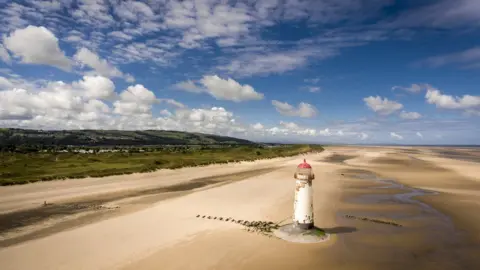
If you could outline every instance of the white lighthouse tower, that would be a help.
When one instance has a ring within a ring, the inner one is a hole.
[[[323,230],[314,226],[313,194],[312,180],[314,180],[315,176],[310,165],[304,159],[303,163],[299,164],[296,169],[294,176],[296,180],[294,206],[293,222],[281,226],[276,230],[274,231],[274,235],[279,238],[287,241],[299,243],[316,243],[325,241],[329,239],[330,235]]]
[[[294,175],[296,182],[294,205],[293,226],[305,230],[310,229],[314,227],[313,200],[313,192],[312,181],[315,177],[312,171],[312,167],[304,159],[303,163],[299,164]]]

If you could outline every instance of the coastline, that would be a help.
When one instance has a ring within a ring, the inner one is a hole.
[[[305,155],[315,172],[314,189],[315,224],[331,235],[330,241],[314,244],[296,244],[248,232],[240,225],[221,221],[195,218],[200,214],[247,220],[280,221],[289,219],[292,215],[294,183],[291,173],[303,157],[282,158],[271,162],[253,162],[251,166],[234,164],[228,169],[209,170],[204,173],[250,170],[262,168],[272,170],[240,180],[198,189],[187,194],[156,201],[148,201],[127,213],[99,220],[63,231],[0,249],[0,260],[5,261],[5,269],[49,269],[54,266],[60,269],[156,269],[160,266],[165,269],[257,269],[274,268],[278,270],[295,268],[316,269],[320,267],[349,270],[368,269],[379,266],[391,269],[476,269],[480,264],[480,259],[475,255],[480,247],[479,228],[480,220],[470,215],[480,210],[480,182],[448,166],[461,166],[462,170],[475,170],[475,163],[445,159],[430,160],[427,152],[413,153],[405,149],[328,148],[323,153]],[[202,170],[185,168],[174,172],[179,178],[202,173]],[[400,224],[400,226],[349,218],[348,216],[365,217],[369,219]],[[415,190],[425,190],[426,193],[416,195]],[[363,176],[374,175],[382,181]],[[157,176],[153,182],[162,178]]]

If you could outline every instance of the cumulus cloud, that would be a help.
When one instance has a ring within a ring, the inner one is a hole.
[[[0,126],[7,127],[54,129],[126,129],[130,130],[163,129],[208,133],[241,137],[261,141],[292,142],[360,142],[367,140],[374,142],[386,142],[382,136],[387,129],[414,130],[422,134],[436,132],[439,125],[443,126],[442,133],[454,134],[460,130],[472,129],[472,123],[467,122],[449,121],[438,122],[426,120],[416,121],[405,121],[398,123],[383,123],[367,121],[333,123],[329,126],[315,128],[288,121],[279,121],[277,125],[269,126],[259,123],[252,124],[244,123],[232,112],[222,107],[188,108],[177,101],[166,98],[157,97],[153,92],[142,85],[131,85],[118,94],[110,95],[114,88],[107,77],[85,76],[80,80],[69,83],[55,81],[26,84],[14,79],[5,78],[1,81],[3,86],[0,92]],[[14,86],[25,85],[25,89]],[[478,126],[472,130],[478,130]]]
[[[276,100],[272,100],[272,104],[279,113],[283,115],[290,116],[296,116],[306,118],[311,118],[317,115],[318,111],[314,106],[308,103],[302,102],[299,103],[298,107],[295,107],[286,102],[281,102]]]
[[[130,86],[120,94],[120,100],[114,102],[114,112],[118,114],[125,115],[151,114],[151,106],[155,103],[157,99],[154,93],[143,86],[143,85],[138,84],[133,86]]]
[[[390,132],[390,134],[391,138],[399,140],[403,140],[403,136],[400,135],[394,132]]]
[[[287,122],[281,121],[280,124],[281,125],[287,129],[294,130],[299,129],[299,126],[295,123],[291,122]]]
[[[414,120],[419,119],[423,116],[422,115],[416,112],[409,112],[403,111],[400,113],[400,117],[403,119],[410,120]]]
[[[133,76],[126,74],[122,73],[119,69],[110,64],[107,60],[101,58],[95,53],[86,48],[82,48],[74,55],[74,59],[80,63],[80,65],[85,65],[93,69],[94,73],[107,77],[120,77],[124,78],[128,82],[133,82],[134,80]]]
[[[316,129],[314,129],[306,127],[302,127],[297,124],[293,122],[290,122],[280,121],[280,127],[276,126],[271,128],[266,128],[264,131],[268,134],[275,136],[282,135],[282,136],[293,135],[308,136],[310,137],[320,135],[324,135],[319,133],[318,133]]]
[[[108,99],[114,95],[115,86],[113,82],[109,79],[101,76],[84,76],[82,80],[76,83],[73,83],[74,86],[77,86],[85,90],[85,96],[89,98],[97,99]]]
[[[254,130],[263,130],[264,128],[264,126],[260,123],[255,123],[257,124],[253,124],[252,127]]]
[[[403,90],[412,93],[419,93],[424,90],[427,86],[426,85],[418,84],[412,84],[411,86],[407,87],[398,86],[394,86],[393,85],[392,90]]]
[[[96,78],[85,77],[81,81],[69,84],[61,82],[49,82],[43,87],[34,91],[16,88],[9,90],[0,91],[0,118],[4,120],[28,120],[25,124],[29,124],[33,121],[55,120],[57,125],[62,121],[69,121],[73,120],[86,121],[98,119],[102,113],[108,111],[108,106],[100,100],[94,99],[100,96],[95,90],[104,91],[104,89],[97,89],[97,85],[90,82]],[[89,116],[87,120],[86,116]]]
[[[381,115],[389,115],[403,108],[403,105],[397,102],[388,100],[387,98],[383,98],[379,96],[375,97],[371,96],[363,99],[366,105],[373,111]]]
[[[0,127],[10,127],[52,129],[146,129],[173,129],[182,130],[186,124],[178,121],[173,114],[162,113],[162,117],[155,117],[152,113],[152,106],[154,105],[185,109],[184,105],[172,99],[157,98],[153,92],[139,84],[128,87],[118,95],[114,94],[115,85],[108,78],[100,76],[84,76],[81,80],[70,83],[66,83],[59,81],[44,81],[39,85],[23,83],[17,85],[18,80],[1,79],[2,85],[0,93]],[[28,86],[28,89],[18,88],[20,86]]]
[[[222,100],[229,100],[237,102],[249,100],[259,100],[263,99],[264,95],[255,91],[254,88],[249,85],[242,85],[230,78],[227,79],[223,79],[215,75],[213,76],[204,76],[199,82],[207,89],[208,93],[217,99]]]
[[[175,88],[186,91],[196,93],[207,93],[213,97],[218,100],[227,100],[237,102],[253,100],[260,100],[264,98],[263,94],[255,91],[253,87],[249,85],[242,85],[236,81],[230,78],[223,79],[216,75],[211,76],[207,75],[198,81],[203,87],[197,85],[191,80],[180,82],[174,85]]]
[[[59,48],[58,40],[52,32],[46,28],[42,26],[39,27],[30,25],[25,28],[15,30],[3,39],[5,47],[17,57],[19,57],[21,62],[31,64],[40,64],[53,66],[66,71],[70,71],[72,64],[70,60],[65,55],[63,51]]]
[[[437,108],[446,109],[480,109],[480,96],[465,95],[461,97],[442,94],[439,90],[433,88],[428,90],[425,96],[427,103],[436,105]]]

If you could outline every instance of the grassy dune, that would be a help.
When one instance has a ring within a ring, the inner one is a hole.
[[[90,154],[70,153],[46,153],[38,152],[25,154],[19,153],[0,152],[0,185],[11,185],[59,179],[75,178],[96,177],[154,171],[160,169],[173,169],[190,166],[199,166],[214,163],[224,163],[245,160],[252,160],[290,156],[315,151],[322,151],[323,147],[314,145],[290,145],[281,147],[265,148],[250,146],[244,146],[228,148],[208,149],[172,152],[167,150],[154,152],[132,153],[115,152]]]

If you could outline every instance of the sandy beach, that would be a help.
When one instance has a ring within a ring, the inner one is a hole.
[[[419,147],[340,147],[328,147],[323,153],[253,162],[159,171],[152,173],[38,183],[21,186],[0,187],[0,265],[2,270],[19,269],[125,269],[318,269],[322,267],[332,269],[480,269],[480,231],[480,202],[480,169],[479,150],[450,148],[446,149]],[[295,184],[293,177],[294,170],[304,157],[311,164],[315,172],[314,189],[315,225],[332,235],[327,242],[312,244],[297,244],[246,231],[245,227],[236,223],[196,217],[201,215],[257,221],[288,222],[292,216]],[[392,223],[398,226],[353,219],[347,216],[363,217]]]

